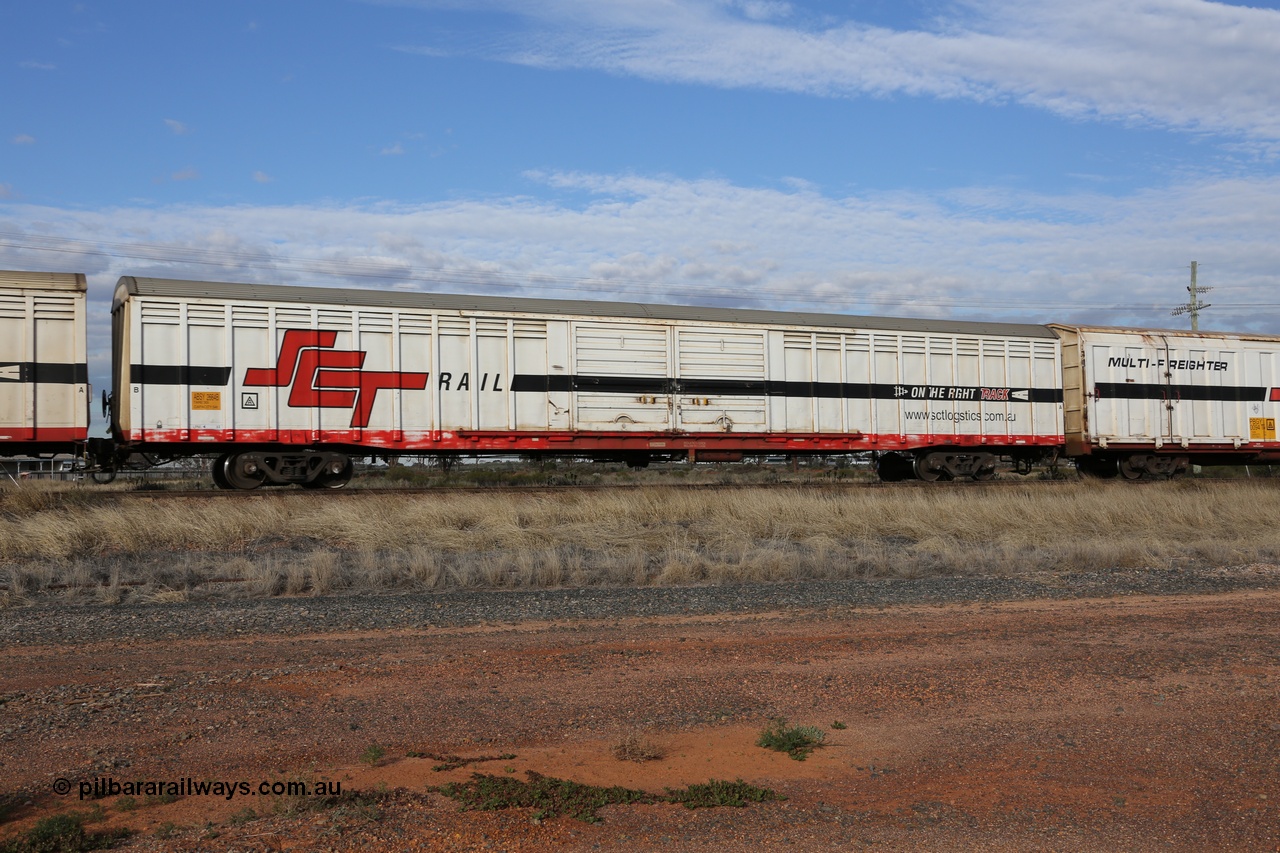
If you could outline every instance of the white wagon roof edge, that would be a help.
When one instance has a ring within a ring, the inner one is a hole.
[[[1124,334],[1154,336],[1168,336],[1184,338],[1223,339],[1280,342],[1280,336],[1257,333],[1206,330],[1172,329],[1163,329],[1068,323],[1050,323],[1047,328],[1087,334]]]
[[[38,272],[34,271],[0,270],[0,287],[17,287],[29,289],[87,291],[86,275],[78,273]]]
[[[1057,339],[1047,325],[951,320],[934,320],[735,308],[722,308],[624,302],[549,299],[514,296],[482,296],[396,290],[382,290],[196,281],[125,276],[117,284],[115,304],[122,302],[121,287],[130,295],[195,299],[236,300],[455,311],[470,311],[651,320],[678,320],[770,326],[811,327],[986,336],[1002,336]]]

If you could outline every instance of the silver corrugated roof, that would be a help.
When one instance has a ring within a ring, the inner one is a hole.
[[[0,270],[0,287],[19,287],[33,289],[87,291],[86,276],[78,273],[61,273],[22,271]]]
[[[1060,329],[1080,333],[1099,333],[1153,335],[1186,338],[1255,340],[1259,341],[1280,342],[1280,336],[1261,333],[1193,330],[1183,329],[1161,329],[1083,324],[1069,324],[1053,323],[1047,325],[1051,329]]]
[[[516,313],[551,317],[576,316],[750,324],[765,326],[821,327],[985,336],[1006,336],[1055,339],[1054,335],[1045,325],[896,318],[730,308],[697,307],[638,303],[443,294],[397,290],[378,290],[190,281],[125,276],[117,284],[117,304],[121,286],[131,295],[194,299],[276,302],[509,314]]]

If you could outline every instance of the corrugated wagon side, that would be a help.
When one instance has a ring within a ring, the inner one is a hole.
[[[1063,440],[1059,340],[1045,327],[611,303],[172,281],[126,277],[119,282],[113,307],[116,386],[112,417],[117,438],[125,448],[161,453],[216,454],[215,477],[224,485],[248,489],[266,481],[339,486],[349,477],[351,456],[413,454],[579,455],[642,464],[653,458],[734,459],[743,454],[877,452],[886,478],[986,476],[1002,454],[1027,459],[1054,453]]]
[[[79,274],[0,271],[0,456],[26,456],[81,452],[87,437],[89,414],[89,396],[86,348],[86,276]]]
[[[1280,443],[1277,439],[1276,419],[1280,412],[1280,339],[1238,334],[1053,325],[1063,341],[1066,451],[1087,473],[1136,479],[1145,475],[1170,476],[1185,470],[1189,464],[1237,464],[1280,460]]]

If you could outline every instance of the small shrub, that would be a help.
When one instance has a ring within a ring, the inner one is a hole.
[[[527,782],[508,777],[475,773],[469,782],[451,783],[430,789],[462,803],[462,810],[497,810],[516,807],[535,808],[534,821],[568,814],[583,822],[594,823],[601,821],[595,811],[607,805],[634,803],[646,804],[678,803],[689,809],[726,806],[740,807],[751,803],[786,799],[771,790],[750,785],[740,779],[734,782],[715,780],[677,790],[668,788],[664,796],[618,786],[604,788],[543,776],[533,771],[526,771]]]
[[[757,741],[757,745],[769,749],[789,754],[794,760],[805,760],[814,749],[822,745],[827,734],[815,726],[796,726],[788,728],[785,719],[777,718],[763,731]]]
[[[352,792],[317,803],[309,804],[312,811],[322,808],[329,810],[331,826],[341,831],[346,827],[355,827],[381,821],[383,812],[379,804],[379,796]]]
[[[838,720],[832,723],[831,728],[834,730],[844,730],[849,727],[843,722]]]
[[[231,815],[228,819],[228,823],[234,826],[239,826],[255,820],[258,816],[256,811],[250,807],[244,807]]]
[[[749,803],[784,800],[784,797],[769,789],[753,786],[740,779],[732,782],[713,779],[701,784],[692,784],[682,790],[667,789],[667,800],[684,805],[687,809],[718,807],[743,807]]]
[[[642,736],[635,734],[628,736],[621,742],[612,747],[612,753],[616,759],[637,762],[643,762],[663,759],[666,754],[665,750]]]
[[[376,743],[370,745],[361,755],[360,760],[372,766],[376,766],[379,761],[385,756],[385,749]]]
[[[428,758],[441,762],[432,767],[433,772],[444,772],[453,770],[470,764],[500,760],[511,760],[516,758],[516,754],[508,753],[497,755],[466,757],[451,754],[447,755],[427,752],[409,752],[407,757]]]
[[[536,809],[534,817],[539,820],[564,815],[589,823],[600,822],[596,810],[607,805],[629,803],[656,803],[662,798],[646,792],[617,786],[607,788],[544,776],[533,771],[526,771],[527,782],[504,776],[474,773],[470,782],[451,783],[432,789],[462,803],[462,810],[497,810],[515,807],[528,807]]]
[[[80,851],[107,849],[130,834],[129,830],[123,829],[97,833],[87,833],[84,828],[84,815],[75,812],[49,816],[39,821],[26,834],[0,845],[0,853],[76,853]]]

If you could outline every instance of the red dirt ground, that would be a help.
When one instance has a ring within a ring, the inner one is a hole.
[[[606,623],[500,625],[455,629],[9,648],[0,664],[0,790],[17,793],[0,838],[16,837],[55,811],[103,809],[89,831],[129,827],[125,850],[751,850],[784,846],[796,850],[1280,850],[1280,592],[1260,591],[1219,595],[889,608],[711,618],[629,619]],[[669,804],[607,806],[593,825],[566,816],[537,820],[531,809],[467,812],[429,788],[478,771],[523,779],[527,770],[585,783],[626,786],[656,792],[710,779],[742,779],[784,794],[786,801],[693,811]],[[312,800],[256,796],[186,796],[171,802],[78,799],[76,787],[99,780],[327,781],[368,796],[319,809]],[[827,730],[827,744],[802,762],[758,746],[755,739],[774,716]],[[663,759],[639,763],[615,759],[611,747],[637,734],[666,751]],[[496,758],[440,773],[436,761],[410,752]],[[360,759],[372,743],[386,752],[375,764]],[[73,783],[68,797],[51,792],[58,777]]]

